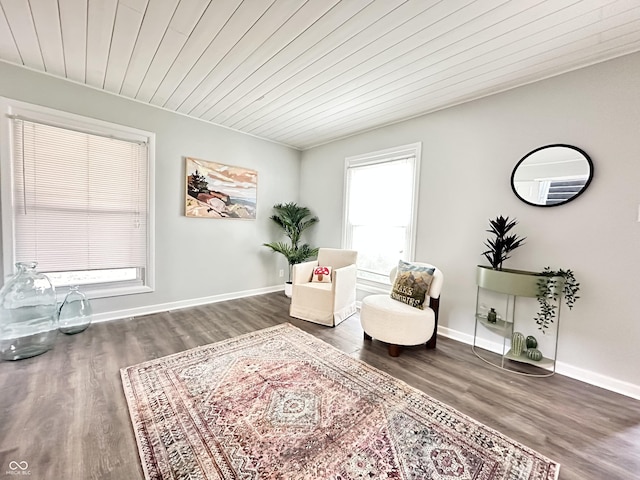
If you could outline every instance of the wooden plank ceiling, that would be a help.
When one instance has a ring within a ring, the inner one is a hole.
[[[640,0],[179,0],[0,0],[0,59],[268,139],[303,149],[605,60],[640,50]]]

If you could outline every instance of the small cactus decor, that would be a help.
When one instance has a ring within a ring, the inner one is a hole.
[[[531,348],[527,349],[526,354],[529,359],[534,361],[538,361],[542,360],[543,356],[542,352],[539,350],[535,348]]]
[[[512,336],[511,347],[512,353],[517,356],[519,356],[526,351],[526,344],[525,337],[522,333],[518,332],[514,332]]]
[[[532,348],[537,348],[538,344],[538,342],[536,338],[532,336],[527,336],[526,339],[526,345],[527,349]]]

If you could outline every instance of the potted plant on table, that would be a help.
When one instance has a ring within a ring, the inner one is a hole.
[[[308,259],[317,255],[319,248],[314,248],[305,243],[300,244],[301,236],[304,231],[319,221],[318,217],[312,215],[308,208],[300,206],[293,202],[282,204],[277,204],[273,207],[276,213],[270,217],[279,227],[283,229],[285,234],[289,238],[289,243],[283,242],[278,242],[264,243],[263,245],[269,248],[273,251],[284,255],[287,260],[289,269],[288,280],[285,284],[285,294],[291,297],[292,283],[291,277],[293,265],[303,262]]]
[[[488,249],[482,253],[491,265],[491,268],[478,265],[478,285],[487,287],[500,292],[514,295],[536,297],[540,307],[535,319],[539,329],[544,333],[556,317],[559,306],[557,301],[561,293],[566,304],[570,310],[578,298],[577,294],[580,286],[571,270],[552,270],[548,266],[541,272],[531,272],[501,268],[503,262],[509,258],[512,251],[524,244],[525,238],[521,238],[510,232],[517,224],[517,220],[511,220],[507,217],[499,216],[494,220],[490,220],[490,229],[486,231],[493,234],[495,238],[490,238],[484,243]]]
[[[525,291],[530,291],[535,285],[536,279],[531,280],[526,274],[537,275],[534,273],[508,269],[503,269],[503,262],[510,258],[512,252],[523,244],[526,238],[519,237],[516,233],[510,233],[517,224],[517,220],[511,220],[500,215],[493,220],[489,220],[490,229],[486,231],[494,236],[489,238],[483,244],[488,248],[482,253],[492,266],[490,267],[478,265],[477,274],[477,282],[479,286],[483,286],[506,294],[515,288],[518,295],[523,295]]]

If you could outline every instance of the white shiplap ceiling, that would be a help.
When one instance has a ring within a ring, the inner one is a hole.
[[[0,0],[0,59],[265,138],[302,149],[585,66],[640,50],[640,0],[163,0]]]

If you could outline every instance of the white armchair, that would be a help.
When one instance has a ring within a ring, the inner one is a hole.
[[[320,248],[317,260],[297,264],[293,266],[292,287],[292,295],[289,316],[328,326],[335,326],[356,312],[356,267],[357,251],[328,248]],[[332,268],[330,282],[312,282],[313,272],[317,266],[327,266]]]
[[[429,288],[423,309],[419,309],[393,299],[388,295],[369,295],[363,299],[360,314],[360,318],[366,340],[376,339],[388,343],[389,356],[396,357],[400,354],[402,346],[412,346],[426,343],[426,349],[435,348],[436,344],[440,299],[444,278],[442,271],[430,264],[413,262],[420,266],[434,268],[433,280]],[[395,267],[390,274],[391,285],[395,280],[397,269]]]

